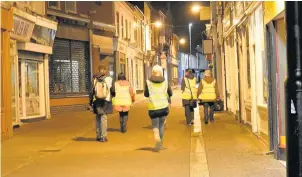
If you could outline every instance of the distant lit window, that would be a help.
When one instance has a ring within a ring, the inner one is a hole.
[[[60,2],[58,1],[49,1],[48,3],[48,7],[54,9],[60,9]]]
[[[77,13],[77,5],[75,1],[66,1],[65,4],[65,11],[68,12],[73,13]]]

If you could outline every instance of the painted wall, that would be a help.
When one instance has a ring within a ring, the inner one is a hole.
[[[283,0],[279,0],[277,1],[265,1],[264,4],[264,24],[266,24],[272,20],[285,9],[285,1]]]

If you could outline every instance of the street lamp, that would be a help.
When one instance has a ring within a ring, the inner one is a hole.
[[[180,45],[181,44],[185,44],[186,42],[184,38],[183,38],[179,40]]]
[[[159,28],[163,25],[162,24],[161,21],[156,21],[155,24],[156,27]]]
[[[192,6],[192,12],[194,13],[198,13],[199,12],[201,7],[199,5],[196,5]]]
[[[189,59],[188,63],[188,67],[189,67],[189,63],[191,54],[191,31],[192,23],[189,23],[189,30],[190,44],[190,55],[188,61]]]

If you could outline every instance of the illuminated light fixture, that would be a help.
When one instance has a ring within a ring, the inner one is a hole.
[[[158,22],[155,22],[155,26],[158,28],[162,26],[162,23],[160,21],[156,21]]]
[[[235,25],[239,23],[239,20],[238,19],[234,19],[234,23]]]
[[[137,23],[135,21],[133,24],[134,29],[135,28],[137,27]]]
[[[192,12],[195,13],[199,12],[200,10],[200,6],[198,5],[194,5],[192,8]]]
[[[189,23],[189,27],[193,26],[192,25],[192,23]]]
[[[184,38],[183,38],[179,40],[180,45],[181,44],[185,44],[186,42]]]

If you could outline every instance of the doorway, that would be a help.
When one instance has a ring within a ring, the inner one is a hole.
[[[18,76],[19,80],[18,82],[19,86],[18,91],[19,89],[19,115],[21,120],[25,120],[35,118],[46,117],[45,104],[44,71],[44,66],[43,61],[39,60],[33,60],[35,56],[26,54],[19,53],[18,72]],[[43,59],[43,55],[37,55],[37,58]]]

